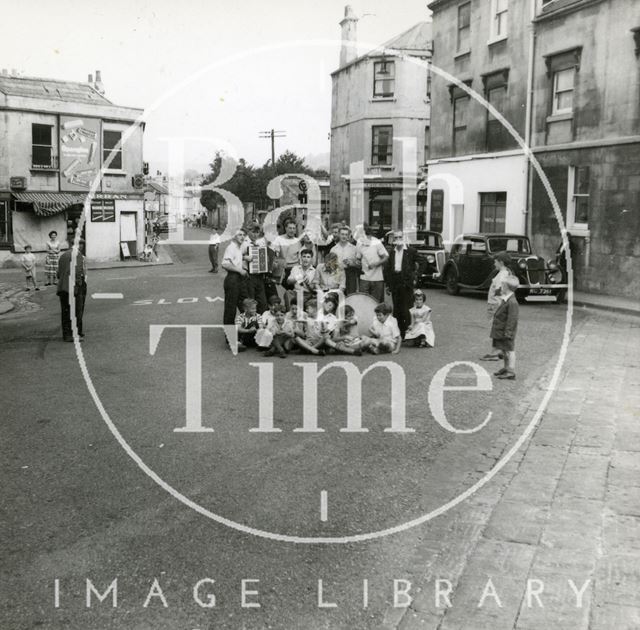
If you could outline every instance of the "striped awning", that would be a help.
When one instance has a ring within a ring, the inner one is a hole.
[[[51,216],[61,213],[72,205],[83,204],[86,197],[85,193],[42,192],[41,192],[14,192],[13,194],[17,202],[32,204],[34,212],[37,216]]]

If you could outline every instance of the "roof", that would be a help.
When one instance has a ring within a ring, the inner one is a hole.
[[[358,57],[331,73],[333,75],[369,57],[385,54],[385,50],[394,50],[399,52],[417,55],[425,55],[432,52],[432,21],[424,21],[416,24],[407,30],[394,37],[382,45]]]
[[[88,103],[104,105],[113,105],[110,101],[93,88],[92,84],[32,77],[20,77],[0,75],[0,92],[8,96],[15,96],[74,102]]]
[[[152,190],[161,194],[165,194],[165,195],[169,193],[168,188],[161,184],[152,180],[146,181],[147,190]]]
[[[525,234],[505,233],[464,233],[461,238],[471,238],[475,237],[480,238],[528,238]]]

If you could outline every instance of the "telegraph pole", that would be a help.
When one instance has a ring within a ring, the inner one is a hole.
[[[286,137],[286,131],[280,130],[276,130],[272,129],[268,131],[263,131],[259,132],[259,138],[264,139],[271,139],[271,160],[272,166],[275,172],[275,138],[282,138]]]

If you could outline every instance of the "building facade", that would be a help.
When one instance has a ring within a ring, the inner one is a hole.
[[[574,278],[576,289],[632,297],[640,297],[640,17],[635,0],[434,0],[429,6],[433,11],[434,41],[433,64],[449,72],[496,108],[532,150],[550,184],[572,242]],[[561,240],[560,230],[547,189],[513,137],[487,108],[459,87],[434,75],[432,91],[431,158],[429,165],[428,219],[433,230],[441,227],[446,242],[467,231],[528,233],[536,251],[550,259]]]
[[[0,75],[0,264],[11,264],[28,243],[36,253],[44,251],[48,233],[54,229],[62,242],[71,236],[80,219],[89,190],[96,176],[102,172],[97,192],[90,201],[83,232],[88,260],[116,260],[127,254],[134,256],[144,246],[143,181],[143,126],[133,124],[142,113],[141,109],[116,106],[105,97],[98,72],[95,83],[90,74],[88,83]]]
[[[418,206],[418,224],[424,221],[424,205],[427,199],[416,192],[416,186],[428,153],[430,93],[430,77],[425,62],[431,58],[432,42],[430,22],[422,22],[378,48],[360,57],[356,55],[356,32],[357,20],[350,6],[345,8],[345,16],[341,23],[343,44],[340,57],[340,67],[332,75],[331,151],[330,155],[331,219],[357,223],[363,220],[384,230],[403,225],[403,206]],[[403,195],[403,179],[412,179],[413,192],[406,187]]]
[[[636,298],[640,298],[640,9],[636,0],[554,0],[540,4],[534,22],[536,37],[533,88],[533,150],[554,191],[572,241],[575,284],[579,290]],[[550,253],[558,242],[558,233],[549,198],[536,174],[531,177],[531,231],[534,247]]]
[[[431,158],[429,162],[428,222],[430,229],[441,232],[447,244],[462,232],[524,232],[526,227],[526,196],[527,160],[514,137],[488,109],[482,100],[473,97],[461,87],[434,72],[432,82]],[[530,18],[527,8],[528,0],[437,0],[428,6],[433,12],[434,40],[433,65],[445,71],[473,90],[507,119],[520,137],[526,137],[527,103],[527,59]]]

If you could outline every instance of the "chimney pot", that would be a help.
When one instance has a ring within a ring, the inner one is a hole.
[[[101,75],[101,71],[96,69],[95,74],[95,82],[94,86],[97,91],[101,94],[103,95],[105,92],[104,86],[102,82]]]
[[[93,82],[93,76],[92,74],[88,74],[88,78],[87,82],[90,84],[94,83]]]
[[[340,67],[347,65],[357,57],[357,25],[358,19],[350,5],[346,5],[344,11],[344,18],[340,21],[341,31],[341,39],[342,43],[340,53]]]

